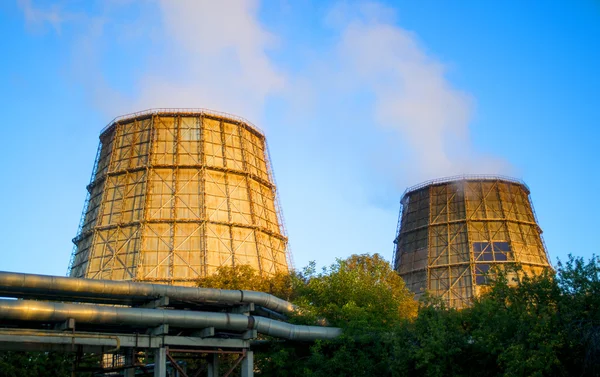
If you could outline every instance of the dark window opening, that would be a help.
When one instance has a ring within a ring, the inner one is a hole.
[[[488,262],[495,261],[507,261],[511,259],[510,254],[511,252],[509,243],[505,241],[501,241],[487,242],[473,242],[472,245],[474,256],[475,261],[484,261]]]
[[[494,252],[498,251],[499,252],[508,252],[510,251],[510,247],[508,242],[493,242],[493,248]]]
[[[495,253],[495,257],[496,261],[507,261],[508,259],[507,254],[505,253]]]
[[[489,270],[490,266],[489,264],[476,264],[475,269],[475,280],[476,284],[480,285],[488,283],[487,282],[487,277],[486,275]]]
[[[479,253],[481,253],[483,250],[485,248],[490,244],[486,242],[473,242],[473,248],[474,252]]]

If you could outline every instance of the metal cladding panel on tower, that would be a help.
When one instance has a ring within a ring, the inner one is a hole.
[[[448,306],[459,308],[469,306],[472,298],[481,292],[486,282],[486,273],[492,268],[502,268],[508,264],[516,262],[520,264],[524,272],[537,274],[550,267],[546,251],[529,196],[529,190],[524,183],[505,177],[478,176],[474,177],[455,177],[427,182],[407,190],[401,201],[402,209],[395,243],[394,268],[404,279],[408,288],[416,294],[417,298],[427,291],[445,301]]]
[[[75,248],[70,267],[70,276],[101,279],[148,281],[172,284],[190,285],[199,278],[212,274],[221,266],[250,265],[265,276],[288,271],[287,239],[284,231],[268,157],[265,136],[249,123],[237,118],[204,111],[149,111],[115,120],[103,131],[78,235],[74,240]]]

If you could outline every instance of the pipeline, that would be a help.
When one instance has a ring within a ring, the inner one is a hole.
[[[72,317],[77,322],[88,324],[109,325],[122,325],[154,327],[164,324],[180,328],[200,329],[211,327],[222,330],[231,330],[238,331],[255,330],[259,333],[285,339],[300,341],[313,341],[319,339],[331,339],[341,335],[341,329],[328,327],[294,325],[262,317],[239,314],[175,310],[132,308],[85,304],[76,304],[40,301],[0,299],[0,320],[34,321],[41,322],[54,322],[65,321]]]
[[[163,285],[126,281],[101,280],[30,274],[0,271],[0,297],[8,297],[82,301],[130,303],[136,301],[148,301],[165,296],[172,300],[202,303],[208,302],[233,304],[252,303],[259,305],[276,312],[290,314],[297,309],[293,304],[269,294],[262,292],[242,290],[231,290]]]
[[[92,339],[105,339],[114,340],[116,344],[114,348],[110,349],[104,351],[104,353],[113,353],[118,352],[121,348],[121,342],[119,337],[114,335],[88,334],[90,333],[85,334],[70,332],[60,333],[62,332],[47,333],[39,331],[33,331],[9,329],[0,329],[0,335],[34,336],[35,337],[58,337],[69,338]]]

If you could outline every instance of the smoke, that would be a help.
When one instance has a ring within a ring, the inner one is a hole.
[[[387,146],[396,150],[387,150],[384,157],[392,158],[402,148],[409,153],[403,153],[404,160],[397,169],[403,180],[417,181],[456,174],[479,173],[501,173],[507,170],[507,163],[481,154],[474,149],[470,136],[469,127],[474,111],[474,100],[470,95],[455,88],[446,78],[446,68],[442,63],[425,51],[414,34],[395,25],[394,11],[375,3],[365,3],[353,6],[342,3],[333,9],[328,20],[341,34],[336,48],[341,69],[346,77],[352,77],[357,88],[370,93],[374,98],[372,113],[373,122],[395,134],[397,144]]]
[[[136,108],[157,107],[205,107],[219,109],[252,118],[258,116],[263,109],[266,98],[282,90],[285,84],[285,77],[278,70],[265,51],[275,46],[276,38],[265,30],[257,18],[258,5],[256,1],[198,1],[194,0],[180,1],[163,0],[159,2],[162,19],[162,27],[160,39],[164,38],[164,51],[140,79],[140,95],[135,104]]]
[[[61,25],[70,18],[68,14],[62,11],[57,5],[53,5],[50,9],[43,9],[32,6],[31,0],[17,0],[17,4],[23,11],[26,23],[29,28],[33,30],[42,27],[47,23],[60,35],[61,29]]]
[[[91,102],[108,117],[154,107],[207,108],[226,111],[253,119],[260,116],[268,97],[282,91],[287,79],[271,61],[266,51],[277,46],[277,38],[266,30],[258,20],[258,2],[253,0],[243,1],[230,0],[210,1],[182,0],[160,0],[153,2],[133,2],[125,0],[108,0],[89,4],[92,9],[81,9],[70,14],[56,6],[49,10],[34,6],[30,0],[17,0],[28,24],[37,26],[49,24],[58,32],[67,20],[74,36],[71,41],[71,66],[67,69],[68,75],[81,85]]]
[[[392,136],[371,152],[378,156],[375,165],[396,172],[396,184],[402,187],[408,183],[436,177],[467,173],[503,173],[508,169],[505,162],[483,154],[473,147],[469,127],[474,115],[474,100],[470,95],[456,88],[449,82],[445,65],[425,50],[413,33],[397,26],[394,11],[377,3],[340,3],[334,6],[324,21],[328,25],[326,42],[313,47],[319,66],[326,67],[316,74],[299,70],[293,75],[286,74],[282,64],[278,65],[268,53],[278,47],[279,39],[267,30],[258,17],[259,4],[257,0],[239,1],[158,0],[154,2],[133,2],[125,0],[109,0],[96,3],[91,9],[66,12],[56,7],[46,10],[34,7],[30,0],[18,0],[28,24],[49,24],[59,33],[65,22],[70,21],[72,54],[69,74],[81,85],[93,104],[108,117],[155,107],[202,107],[225,111],[252,119],[261,119],[268,100],[276,97],[289,109],[298,108],[298,104],[314,104],[323,93],[342,97],[366,95],[373,100],[357,107],[349,106],[339,111],[369,116],[368,124],[360,125],[367,134]],[[315,61],[294,62],[296,66],[312,67]],[[305,98],[313,95],[318,99]],[[318,112],[313,118],[319,120]]]
[[[103,0],[59,3],[60,7],[37,6],[35,0],[18,0],[28,26],[52,31],[66,63],[61,76],[75,84],[75,94],[84,93],[87,104],[107,120],[116,116],[155,107],[201,107],[228,112],[253,120],[267,130],[290,233],[301,266],[314,259],[332,263],[334,253],[381,252],[389,248],[396,221],[397,199],[405,187],[427,179],[465,173],[505,173],[508,164],[481,153],[473,144],[471,127],[475,112],[475,98],[451,83],[447,66],[424,47],[415,34],[398,26],[394,11],[376,3],[341,2],[328,11],[318,2],[269,2],[259,15],[259,0]],[[94,135],[98,127],[83,125]],[[268,19],[269,29],[261,20],[262,15]]]

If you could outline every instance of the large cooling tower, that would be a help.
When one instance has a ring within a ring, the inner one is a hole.
[[[99,146],[78,235],[74,240],[75,247],[70,266],[70,276],[103,279],[146,281],[190,286],[197,279],[214,273],[219,266],[251,265],[264,276],[288,270],[287,242],[277,201],[276,189],[270,167],[265,137],[257,128],[247,121],[233,116],[202,110],[167,110],[146,111],[117,118],[101,132]]]
[[[449,306],[459,308],[469,305],[472,297],[478,294],[485,283],[485,274],[492,266],[515,262],[519,262],[525,272],[538,273],[549,266],[547,255],[529,196],[529,189],[524,183],[510,178],[491,176],[463,176],[430,181],[407,189],[401,200],[401,208],[394,260],[394,268],[404,279],[408,288],[419,297],[426,291],[443,299]]]

